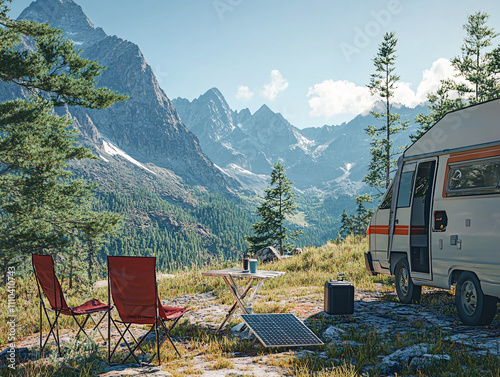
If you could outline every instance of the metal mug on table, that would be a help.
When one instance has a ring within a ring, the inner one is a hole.
[[[257,259],[249,259],[249,265],[250,273],[256,273],[257,271]]]

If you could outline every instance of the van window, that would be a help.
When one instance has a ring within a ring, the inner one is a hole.
[[[500,158],[494,159],[480,160],[451,164],[448,169],[448,176],[446,192],[447,196],[453,196],[476,195],[500,193]]]
[[[393,192],[393,185],[392,183],[386,194],[380,206],[380,209],[390,209],[391,207],[392,198]]]
[[[405,207],[409,207],[411,198],[414,171],[409,171],[402,173],[401,177],[399,190],[398,195],[397,208]]]

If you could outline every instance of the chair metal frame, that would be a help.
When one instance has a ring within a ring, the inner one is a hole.
[[[108,317],[108,363],[111,363],[111,358],[114,354],[122,340],[123,340],[128,349],[129,353],[122,361],[123,365],[132,355],[137,363],[141,364],[134,352],[138,349],[142,350],[140,346],[153,330],[155,331],[156,352],[151,358],[152,361],[157,354],[158,356],[158,365],[161,365],[160,349],[164,342],[168,339],[178,356],[181,357],[181,356],[171,337],[171,332],[178,322],[189,309],[183,312],[177,317],[170,319],[165,319],[161,318],[159,305],[161,305],[158,293],[158,285],[156,281],[156,267],[154,272],[155,290],[155,313],[154,322],[146,334],[138,341],[135,337],[130,329],[131,325],[135,322],[125,322],[121,320],[115,319],[110,315]],[[113,324],[120,335],[120,336],[112,352],[111,349],[111,322]],[[111,275],[109,269],[109,260],[113,256],[108,256],[108,306],[111,306],[111,299],[112,295],[111,290]],[[135,343],[133,350],[125,338],[125,337],[127,333],[130,334]],[[129,256],[119,258],[153,258],[156,266],[156,257],[138,257]],[[161,341],[159,333],[162,326],[166,334]],[[167,321],[173,321],[172,325],[169,327],[164,323]],[[123,331],[119,328],[118,323],[123,324],[125,327]],[[135,323],[138,324],[145,324],[143,323]]]
[[[42,292],[48,298],[40,284],[34,260],[35,256],[52,257],[52,263],[54,263],[52,256],[46,255],[32,254],[32,262],[35,279],[37,283],[38,293],[40,303],[39,307],[40,335],[40,355],[42,355],[50,337],[52,335],[57,346],[58,354],[62,355],[60,344],[59,331],[59,318],[61,314],[71,316],[77,325],[79,329],[75,337],[79,336],[80,332],[83,332],[88,339],[92,339],[85,330],[85,326],[90,318],[94,324],[92,332],[97,329],[106,345],[106,339],[99,328],[99,326],[112,307],[108,305],[98,322],[92,317],[91,313],[74,313],[73,308],[68,306],[65,301],[61,285],[60,284],[55,273],[54,264],[52,264],[52,269],[54,292],[54,297],[55,303],[54,307],[47,307],[44,302]],[[43,343],[43,312],[49,325],[49,331]],[[55,316],[53,323],[50,321],[49,311],[54,312]],[[80,315],[86,315],[86,316],[82,323],[76,318]],[[59,285],[59,296],[57,293],[57,285]],[[59,299],[60,307],[58,305],[58,295]],[[99,312],[104,310],[94,311]]]

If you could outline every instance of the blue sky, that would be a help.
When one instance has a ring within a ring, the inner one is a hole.
[[[453,74],[447,60],[459,54],[465,32],[462,27],[468,15],[480,11],[490,14],[488,24],[500,33],[500,2],[496,0],[473,1],[469,0],[386,0],[382,1],[294,0],[142,0],[75,0],[95,25],[103,28],[107,34],[118,36],[138,44],[169,98],[183,97],[192,100],[212,87],[220,89],[231,107],[238,110],[248,107],[253,112],[265,103],[276,112],[281,112],[291,123],[300,128],[330,124],[339,124],[370,108],[372,101],[365,87],[374,69],[372,61],[385,32],[395,31],[398,41],[397,71],[402,82],[396,98],[401,102],[413,106],[425,99],[425,93],[435,88],[440,79]],[[10,7],[15,18],[32,1],[26,0],[14,0]],[[497,46],[500,42],[498,36],[494,42]]]

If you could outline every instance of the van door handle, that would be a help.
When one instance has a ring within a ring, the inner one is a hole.
[[[395,224],[398,224],[399,222],[399,220],[397,218],[395,221]]]

